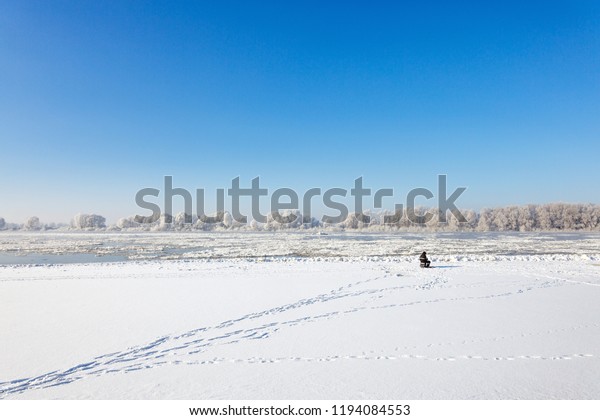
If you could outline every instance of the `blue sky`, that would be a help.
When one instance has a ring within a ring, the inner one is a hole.
[[[267,188],[352,187],[354,178],[363,176],[367,188],[395,188],[395,202],[403,202],[407,191],[416,187],[436,188],[437,174],[448,174],[449,188],[469,187],[457,203],[466,208],[559,201],[599,203],[600,101],[600,7],[597,2],[419,2],[183,2],[3,1],[0,5],[0,145],[2,150],[0,216],[18,223],[35,214],[45,221],[66,221],[77,212],[98,212],[110,220],[141,212],[133,202],[136,191],[144,187],[162,188],[163,175],[173,175],[176,187],[208,189],[228,187],[236,175],[246,187],[256,175]]]

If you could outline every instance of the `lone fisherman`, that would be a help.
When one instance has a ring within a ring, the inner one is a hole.
[[[420,267],[422,268],[426,268],[430,267],[430,260],[427,258],[425,250],[420,256]]]

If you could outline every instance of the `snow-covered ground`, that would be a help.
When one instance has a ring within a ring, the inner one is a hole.
[[[0,240],[0,398],[88,398],[285,399],[554,398],[600,398],[600,236],[596,234],[402,234],[227,233],[191,234],[5,233]],[[425,249],[433,260],[433,268],[420,270],[416,256]]]

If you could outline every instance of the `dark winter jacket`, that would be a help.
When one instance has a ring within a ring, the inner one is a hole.
[[[424,263],[428,261],[426,254],[426,252],[423,252],[420,257],[420,262],[423,262]]]

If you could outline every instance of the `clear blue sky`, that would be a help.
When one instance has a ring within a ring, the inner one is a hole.
[[[398,203],[414,187],[435,188],[438,173],[447,173],[450,187],[468,186],[458,204],[466,208],[559,201],[599,203],[600,109],[600,7],[598,2],[405,2],[232,2],[16,1],[0,3],[0,127],[1,165],[0,216],[18,223],[35,214],[45,221],[66,221],[76,212],[97,212],[112,220],[138,212],[133,196],[142,187],[162,188],[163,175],[173,175],[177,187],[211,189],[230,186],[231,179],[239,175],[244,187],[257,175],[268,188],[351,187],[354,179],[362,174],[366,187],[395,189]]]

